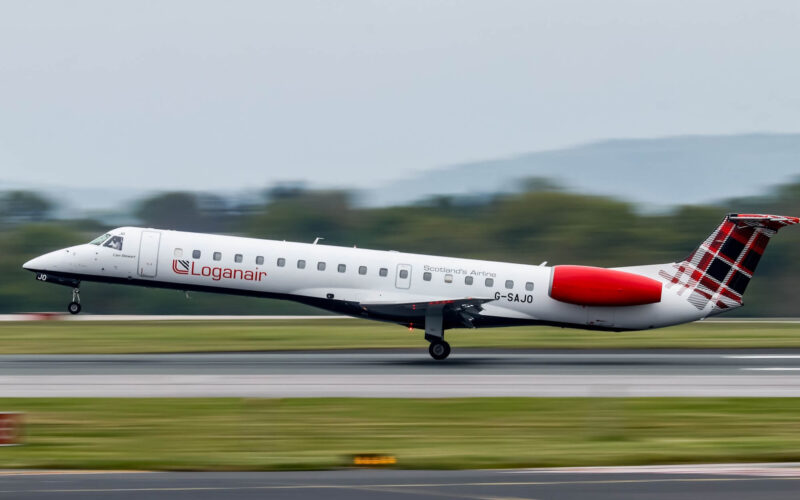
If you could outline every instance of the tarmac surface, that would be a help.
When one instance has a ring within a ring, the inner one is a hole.
[[[219,499],[311,499],[324,498],[333,500],[455,498],[488,500],[501,499],[617,500],[627,498],[702,500],[736,500],[767,498],[771,500],[796,499],[800,480],[799,464],[778,465],[742,464],[735,465],[506,470],[426,471],[360,469],[310,472],[185,472],[181,473],[45,471],[0,471],[0,498],[27,500],[70,499]]]
[[[448,360],[438,362],[430,359],[425,350],[383,350],[300,352],[117,355],[0,355],[0,397],[325,397],[476,397],[499,396],[696,396],[700,397],[721,396],[800,396],[800,350],[514,350],[456,349]]]

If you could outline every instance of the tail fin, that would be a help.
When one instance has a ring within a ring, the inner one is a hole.
[[[679,285],[678,295],[688,292],[687,300],[700,310],[711,304],[711,314],[742,306],[742,296],[771,237],[782,227],[800,223],[800,218],[794,217],[756,214],[728,214],[720,225],[686,260],[674,264],[671,268],[659,270],[659,275],[667,281],[667,289]]]

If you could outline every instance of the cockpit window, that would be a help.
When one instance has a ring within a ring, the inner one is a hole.
[[[102,246],[109,247],[115,250],[122,251],[123,237],[121,236],[113,236]]]
[[[109,232],[105,234],[96,238],[90,242],[90,244],[97,245],[101,245],[107,239],[111,236]]]

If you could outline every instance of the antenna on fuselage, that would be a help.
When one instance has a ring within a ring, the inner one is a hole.
[[[313,245],[315,245],[320,241],[326,239],[323,237],[316,237],[313,243]]]

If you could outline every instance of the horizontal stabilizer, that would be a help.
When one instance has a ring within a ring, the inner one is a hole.
[[[796,217],[764,214],[728,214],[727,219],[736,223],[754,227],[761,227],[777,231],[779,229],[786,226],[797,224],[800,222],[800,218]]]

